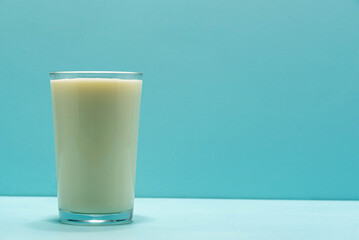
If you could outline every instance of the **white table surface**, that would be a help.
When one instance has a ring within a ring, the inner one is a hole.
[[[62,224],[58,222],[56,197],[0,197],[0,240],[39,240],[44,239],[48,240],[65,239],[97,239],[101,240],[108,239],[183,239],[187,240],[194,239],[218,240],[235,239],[253,239],[258,240],[265,239],[282,240],[295,239],[308,240],[312,239],[321,240],[341,239],[350,240],[359,239],[359,201],[304,201],[282,200],[230,200],[208,199],[182,199],[136,198],[135,203],[135,211],[133,223],[125,225],[105,226],[78,226]]]

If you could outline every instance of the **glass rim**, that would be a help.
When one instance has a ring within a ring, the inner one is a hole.
[[[143,76],[144,75],[140,72],[136,72],[118,71],[59,71],[55,72],[50,72],[50,80],[55,80],[72,79],[83,78],[88,79],[97,78],[112,79],[133,80],[142,80]]]
[[[87,73],[91,74],[91,73],[95,74],[99,73],[100,74],[128,74],[139,75],[143,75],[143,73],[142,72],[138,72],[120,71],[53,71],[55,72],[50,72],[50,74],[75,74],[79,73],[79,74],[83,73]]]

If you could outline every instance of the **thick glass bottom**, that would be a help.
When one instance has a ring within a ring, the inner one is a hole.
[[[77,225],[107,225],[126,224],[131,222],[132,221],[132,217],[133,209],[129,210],[129,211],[117,213],[101,214],[79,213],[72,212],[60,209],[59,210],[59,217],[61,222],[63,223]]]

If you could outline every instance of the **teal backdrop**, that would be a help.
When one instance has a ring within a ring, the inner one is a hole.
[[[111,70],[140,71],[144,73],[144,80],[141,113],[136,195],[142,197],[260,198],[301,199],[359,199],[359,0],[351,0],[131,0],[126,1],[108,0],[101,1],[89,0],[0,0],[0,195],[56,195],[56,183],[49,72],[64,70]]]

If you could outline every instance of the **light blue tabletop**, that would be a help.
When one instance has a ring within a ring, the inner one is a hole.
[[[246,200],[191,199],[158,199],[138,198],[135,202],[135,211],[133,223],[125,225],[105,226],[76,226],[59,223],[57,219],[57,202],[55,197],[0,197],[0,240],[6,240],[27,239],[25,240],[88,239],[183,239],[187,240],[192,239],[220,240],[235,239],[257,240],[266,239],[284,240],[293,239],[307,240],[311,239],[320,240],[359,239],[359,202],[353,201],[322,201]]]

